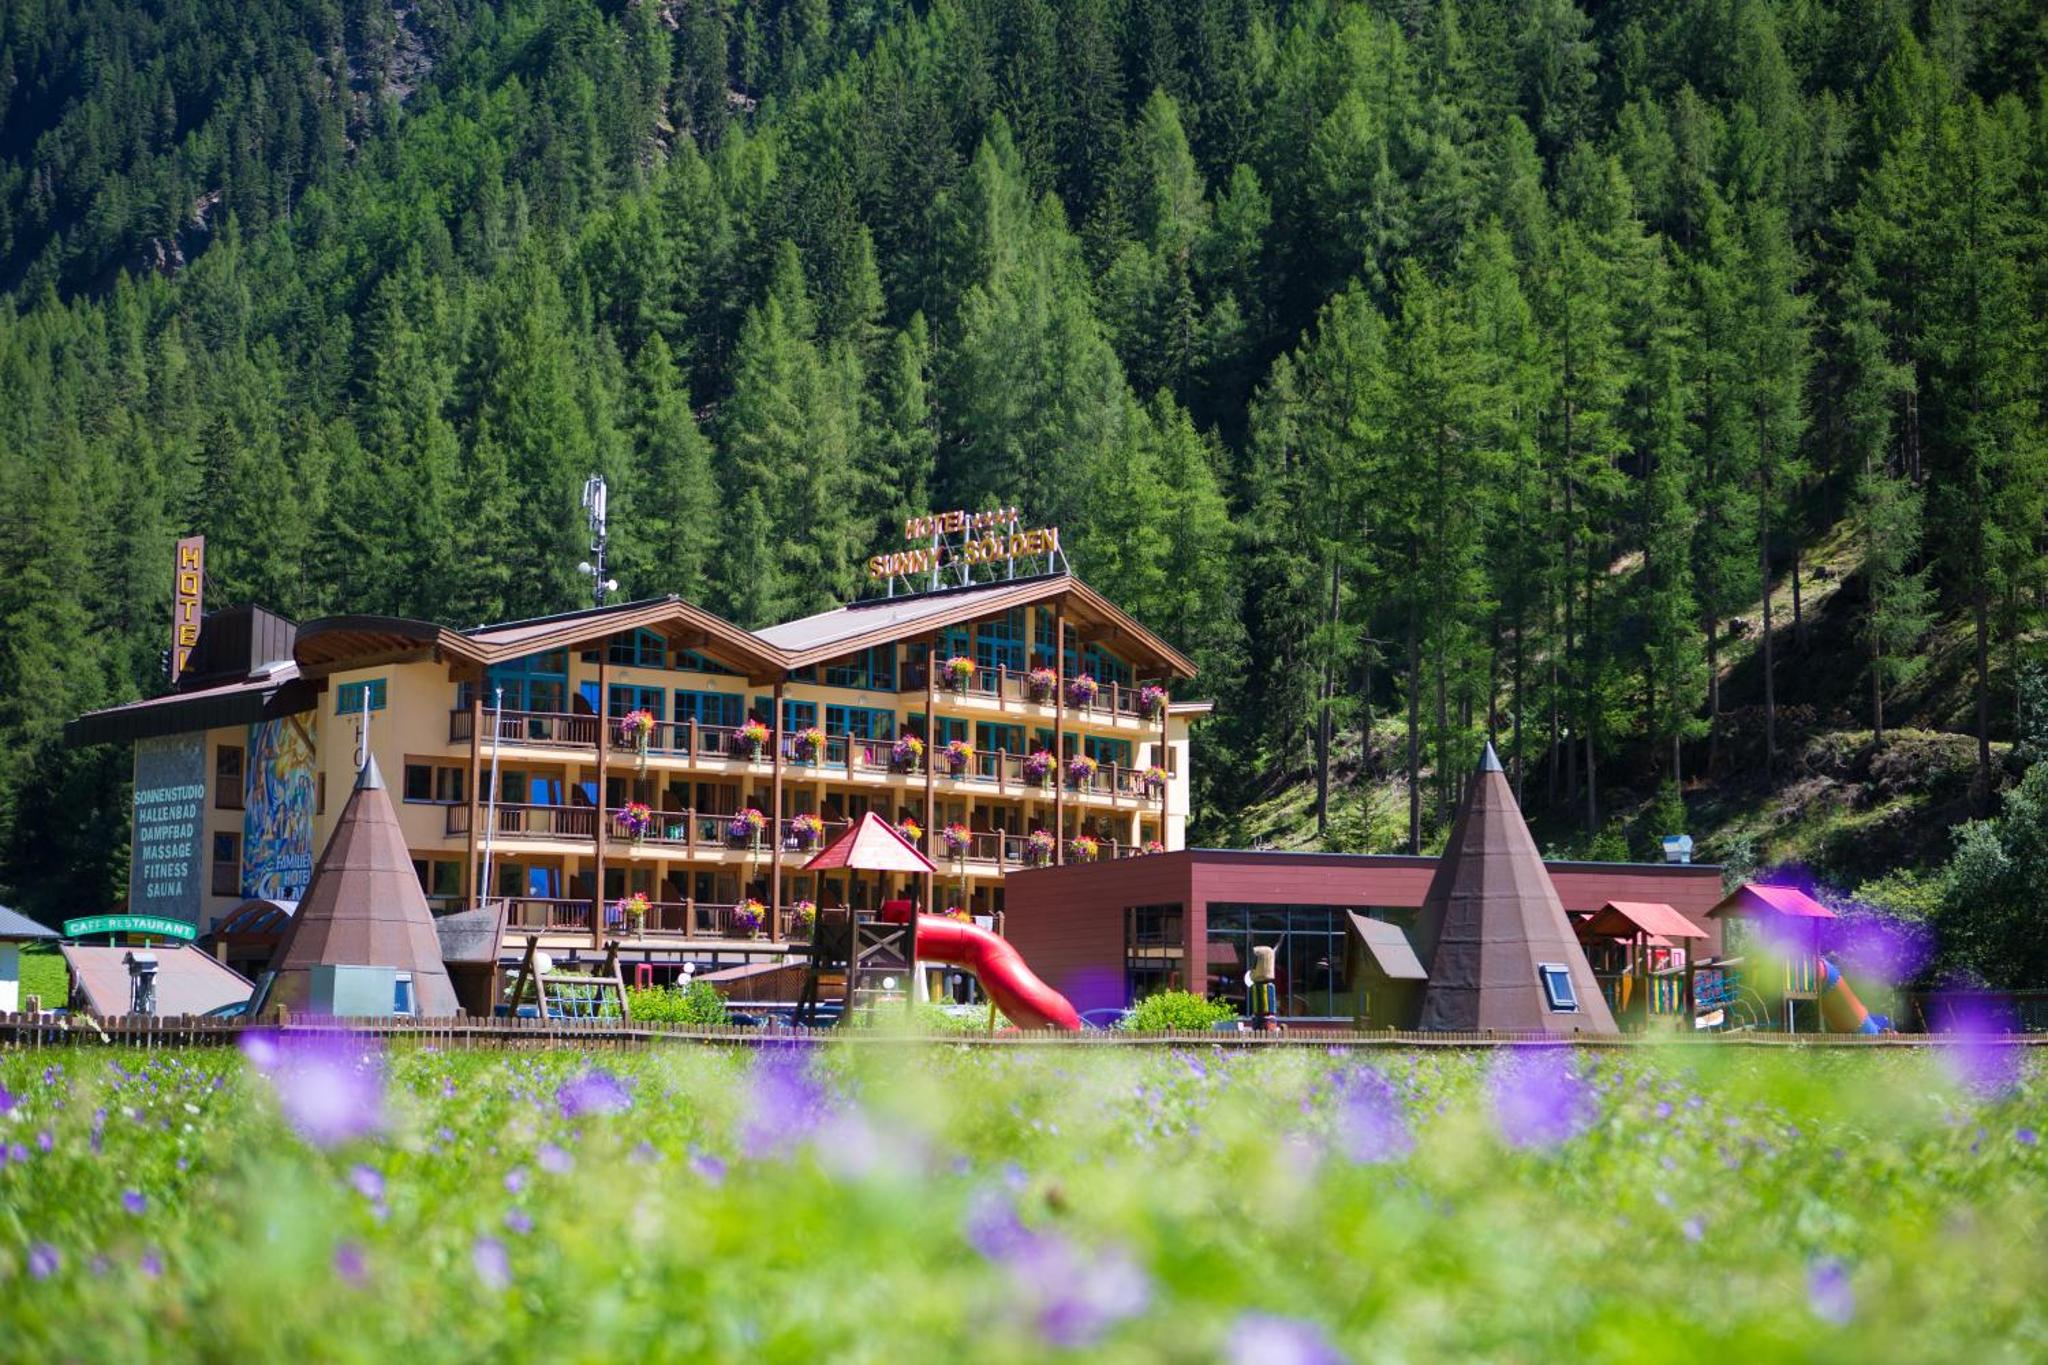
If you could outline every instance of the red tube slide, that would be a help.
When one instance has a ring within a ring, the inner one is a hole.
[[[1032,972],[1010,942],[973,924],[946,917],[920,914],[917,919],[916,952],[918,959],[958,965],[972,970],[1005,1017],[1020,1028],[1079,1031],[1083,1025],[1071,1003]]]

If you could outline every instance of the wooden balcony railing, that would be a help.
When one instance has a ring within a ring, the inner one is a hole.
[[[599,718],[586,714],[522,711],[493,712],[486,710],[483,714],[484,741],[531,747],[594,749],[597,741]],[[472,730],[471,714],[466,708],[450,711],[449,738],[451,742],[468,743]]]
[[[500,803],[495,808],[495,833],[500,836],[529,839],[594,840],[597,814],[592,807]],[[445,806],[444,830],[449,836],[468,835],[471,810],[467,804]],[[480,809],[479,818],[489,819],[489,811]]]
[[[996,701],[1002,707],[1038,708],[1049,715],[1059,702],[1052,687],[1041,690],[1032,684],[1029,670],[977,667],[969,677],[957,680],[941,669],[938,691],[941,697],[956,696]],[[1100,683],[1088,701],[1077,700],[1072,689],[1073,678],[1068,679],[1067,707],[1069,713],[1089,717],[1115,717],[1157,720],[1157,711],[1148,712],[1144,693],[1148,683],[1126,686],[1113,682]],[[914,665],[905,671],[905,690],[921,690],[926,686],[922,668]]]

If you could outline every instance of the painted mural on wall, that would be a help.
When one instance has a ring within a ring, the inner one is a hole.
[[[207,774],[205,736],[194,733],[137,740],[134,748],[131,865],[128,906],[131,914],[159,916],[197,924],[202,910],[201,859]]]
[[[260,722],[249,727],[248,760],[246,768],[241,896],[296,902],[306,889],[313,865],[315,799],[314,746],[311,715]]]

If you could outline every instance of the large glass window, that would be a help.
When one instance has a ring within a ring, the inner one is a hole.
[[[1037,611],[1032,660],[1034,666],[1053,668],[1058,666],[1054,642],[1056,631],[1056,614],[1047,608]],[[1065,650],[1066,660],[1066,673],[1070,677],[1079,672],[1077,654],[1070,642]]]
[[[675,655],[674,667],[679,670],[684,670],[708,673],[734,673],[734,669],[717,661],[698,651],[678,650]]]
[[[1104,687],[1114,684],[1121,688],[1129,688],[1132,683],[1132,669],[1128,664],[1094,644],[1089,644],[1083,651],[1082,668],[1093,676]]]
[[[662,668],[666,660],[666,640],[655,632],[639,628],[629,635],[613,637],[608,650],[609,661],[614,664],[652,668]]]
[[[378,711],[386,708],[387,681],[383,677],[339,684],[336,689],[336,714],[342,716],[354,716],[362,714],[364,710]]]
[[[782,729],[786,734],[817,725],[818,706],[814,702],[785,699],[783,703]],[[758,696],[754,698],[754,714],[763,717],[772,716],[774,706],[772,697]]]
[[[1208,993],[1243,1010],[1248,993],[1244,977],[1252,963],[1254,946],[1274,946],[1279,1008],[1283,1016],[1355,1018],[1360,1011],[1359,986],[1351,980],[1347,914],[1352,907],[1210,903],[1207,916]]]
[[[986,753],[1003,752],[1014,755],[1025,753],[1024,727],[1017,725],[983,722],[976,725],[974,745],[978,751]]]
[[[700,726],[735,727],[742,723],[744,706],[742,695],[677,689],[674,694],[676,722],[682,723],[694,718]]]
[[[1132,746],[1128,740],[1089,735],[1085,739],[1085,752],[1104,768],[1114,765],[1127,770],[1131,765]]]
[[[1178,903],[1129,907],[1126,911],[1126,999],[1133,1003],[1166,990],[1184,989],[1185,918],[1182,906]]]
[[[482,695],[485,709],[494,707],[501,689],[504,710],[561,713],[567,711],[567,651],[553,649],[489,668]],[[466,709],[469,704],[473,685],[465,683],[459,691],[459,706]]]
[[[616,720],[638,709],[646,709],[658,723],[665,718],[666,697],[664,688],[614,684],[609,687],[609,715]]]
[[[1003,615],[979,623],[975,631],[975,658],[978,666],[985,669],[1005,668],[1015,671],[1023,670],[1025,655],[1023,609],[1016,608]]]
[[[884,709],[835,705],[827,705],[825,711],[827,732],[832,735],[851,734],[854,738],[873,741],[893,740],[895,736],[895,718],[893,712]]]
[[[872,648],[829,664],[823,670],[823,682],[828,685],[872,690],[895,691],[895,648],[892,644]]]

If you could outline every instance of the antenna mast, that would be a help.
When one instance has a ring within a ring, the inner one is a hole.
[[[607,490],[605,478],[600,474],[592,474],[586,481],[582,492],[581,505],[586,511],[591,541],[592,559],[578,564],[578,571],[593,578],[593,606],[603,608],[608,593],[618,588],[617,580],[606,577],[607,535]]]

